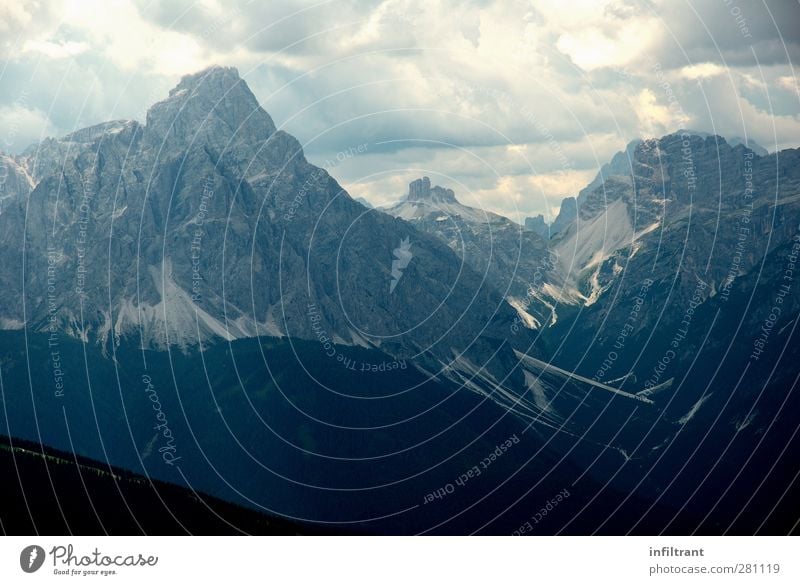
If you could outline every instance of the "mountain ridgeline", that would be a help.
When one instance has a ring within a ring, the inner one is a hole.
[[[453,190],[417,178],[402,201],[381,210],[352,199],[327,171],[308,162],[299,141],[277,127],[234,68],[215,67],[186,77],[147,113],[146,122],[112,121],[33,145],[20,155],[0,155],[8,171],[0,197],[0,384],[5,422],[1,433],[194,490],[283,520],[270,526],[362,532],[511,533],[555,494],[570,492],[556,513],[536,525],[540,532],[788,532],[797,520],[796,462],[753,456],[797,446],[795,381],[800,369],[794,336],[799,310],[794,270],[800,248],[800,150],[771,153],[688,131],[632,144],[601,169],[596,179],[564,205],[553,225],[537,219],[525,228],[498,214],[464,205]],[[214,504],[220,511],[241,518],[241,508]]]
[[[15,160],[16,172],[32,180],[6,201],[0,221],[4,242],[0,320],[33,331],[55,329],[109,347],[131,336],[147,347],[198,345],[210,338],[234,339],[264,335],[312,339],[323,335],[344,344],[394,344],[411,356],[426,352],[441,336],[443,346],[465,348],[477,324],[491,328],[514,316],[497,292],[483,283],[434,238],[418,237],[407,224],[378,213],[364,213],[365,208],[351,199],[327,172],[308,163],[297,140],[278,129],[234,69],[215,68],[184,78],[165,100],[148,109],[146,126],[133,121],[110,122],[36,145]],[[389,295],[392,250],[413,234],[415,261],[407,268],[405,282]]]

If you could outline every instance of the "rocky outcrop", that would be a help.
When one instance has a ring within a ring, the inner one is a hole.
[[[550,233],[551,237],[554,237],[561,232],[577,218],[577,202],[575,197],[568,197],[562,200],[562,201],[559,213],[553,222],[550,227]]]
[[[431,187],[431,183],[429,177],[424,177],[410,183],[407,201],[412,202],[449,203],[458,204],[453,189],[446,189],[439,186]]]
[[[543,215],[540,214],[535,217],[527,217],[525,220],[525,229],[535,233],[545,239],[549,239],[550,236],[549,227],[545,222]]]

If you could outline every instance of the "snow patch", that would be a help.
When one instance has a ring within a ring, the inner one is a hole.
[[[609,287],[611,283],[606,284],[604,287],[599,284],[599,279],[600,265],[594,271],[589,280],[590,292],[585,301],[585,306],[592,306]]]
[[[551,414],[556,414],[553,408],[550,400],[546,396],[544,388],[539,380],[537,376],[526,370],[523,370],[524,374],[526,387],[531,391],[535,405],[544,412]]]
[[[537,329],[541,327],[541,325],[537,319],[527,312],[527,305],[521,300],[511,296],[508,296],[506,300],[516,311],[523,325],[529,329]]]
[[[407,220],[421,219],[435,213],[440,214],[436,216],[435,221],[444,221],[452,217],[460,217],[467,221],[484,224],[500,221],[505,221],[506,218],[485,210],[471,207],[459,203],[420,201],[403,201],[389,207],[379,208],[383,211],[395,217]]]
[[[351,329],[348,330],[348,331],[351,338],[351,342],[347,344],[361,347],[369,349],[373,347],[373,346],[370,342],[357,332]]]
[[[22,330],[25,325],[23,321],[17,319],[11,318],[0,317],[0,329],[5,330]]]
[[[557,244],[555,250],[559,257],[564,272],[578,276],[586,270],[603,262],[615,251],[631,244],[634,240],[634,230],[629,218],[626,204],[621,198],[608,205],[604,212],[592,219],[585,222],[578,220],[575,225],[576,229],[567,239]]]
[[[677,422],[682,425],[683,425],[690,421],[697,413],[702,405],[710,398],[712,394],[711,393],[701,397],[684,416],[680,418]]]
[[[544,283],[541,288],[542,293],[562,304],[576,305],[580,304],[586,300],[586,297],[575,287],[566,285],[559,287],[549,283]]]
[[[753,412],[748,415],[743,420],[736,422],[735,426],[736,432],[738,432],[751,425],[756,416],[757,412]]]
[[[129,331],[140,333],[143,339],[149,342],[175,344],[181,347],[196,344],[210,337],[220,337],[229,341],[242,335],[242,331],[235,331],[239,335],[234,335],[225,324],[216,319],[192,301],[191,295],[179,287],[173,279],[171,263],[167,261],[160,267],[150,266],[148,270],[161,299],[156,305],[142,303],[137,305],[130,299],[122,299],[113,328],[116,338]],[[105,323],[99,330],[103,331],[110,329]]]
[[[561,377],[563,379],[575,380],[606,391],[638,401],[649,404],[654,403],[648,398],[638,394],[632,394],[626,391],[596,381],[558,367],[550,363],[538,359],[514,349],[516,357],[524,367],[531,367],[538,371],[545,372]]]
[[[661,220],[659,219],[650,225],[644,228],[636,233],[635,238],[638,239],[645,235],[650,233],[658,229],[661,225]]]
[[[782,335],[785,330],[791,325],[793,324],[795,320],[793,319],[785,325],[778,331],[778,335]]]
[[[266,319],[264,323],[259,325],[259,330],[264,330],[269,335],[275,337],[284,337],[285,333],[280,326],[275,316],[275,310],[278,305],[273,305],[268,308],[266,315]]]

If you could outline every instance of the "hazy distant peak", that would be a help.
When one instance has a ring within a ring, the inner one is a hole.
[[[750,138],[746,139],[738,136],[733,136],[727,137],[717,136],[721,141],[732,147],[734,147],[740,144],[750,149],[756,154],[760,156],[765,156],[769,154],[766,148],[765,148],[752,139]],[[716,136],[711,133],[688,129],[682,129],[673,133],[676,135],[687,134],[704,138],[713,137]]]
[[[409,185],[409,189],[407,201],[412,202],[422,202],[420,201],[439,203],[459,203],[456,198],[453,190],[437,186],[432,187],[429,177],[424,177],[413,181]]]
[[[427,176],[410,182],[407,196],[398,203],[384,209],[388,214],[407,220],[418,220],[431,216],[441,221],[448,217],[452,218],[459,217],[463,220],[473,223],[482,224],[496,221],[511,222],[506,218],[481,208],[477,208],[462,204],[456,198],[453,190],[439,186],[431,186],[431,181]]]

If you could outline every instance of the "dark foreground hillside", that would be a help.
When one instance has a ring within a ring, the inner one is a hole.
[[[284,535],[318,533],[318,529],[267,516],[178,486],[156,481],[88,459],[40,446],[34,443],[0,436],[0,467],[3,471],[3,505],[0,511],[0,527],[6,535],[37,534],[136,534],[159,535],[192,534],[204,535],[243,534]]]

